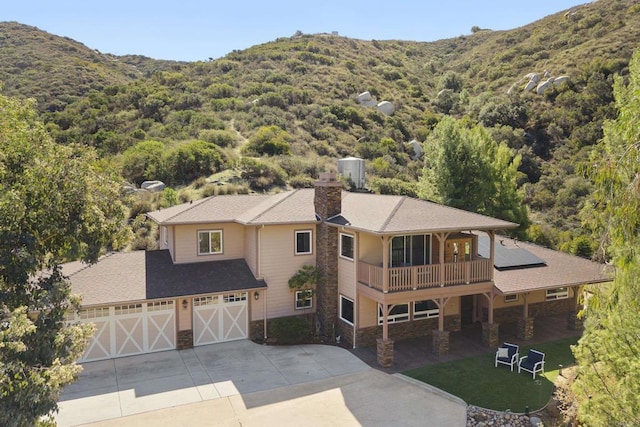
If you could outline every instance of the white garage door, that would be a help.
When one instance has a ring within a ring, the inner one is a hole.
[[[148,303],[129,304],[109,307],[81,310],[72,320],[84,322],[93,322],[96,326],[96,331],[89,343],[81,361],[91,361],[172,349],[176,349],[175,314],[174,300],[167,300]]]
[[[194,298],[193,302],[194,306],[194,320],[193,324],[194,338],[194,346],[244,339],[247,338],[248,322],[247,297],[247,292],[241,292],[219,295],[213,295]]]

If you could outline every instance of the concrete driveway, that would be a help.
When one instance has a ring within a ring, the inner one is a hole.
[[[464,426],[466,422],[466,405],[461,401],[435,389],[397,375],[389,375],[371,368],[348,351],[339,347],[319,345],[281,346],[263,346],[245,340],[193,348],[189,350],[170,351],[83,364],[84,370],[79,380],[65,389],[59,403],[60,410],[55,419],[60,427],[77,425],[116,426],[270,426],[304,425],[309,426],[344,426],[423,425],[427,419],[430,425],[447,426]]]

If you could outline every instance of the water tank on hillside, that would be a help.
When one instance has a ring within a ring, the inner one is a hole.
[[[365,189],[365,163],[364,159],[353,157],[343,158],[338,160],[338,173],[352,182],[355,189]]]

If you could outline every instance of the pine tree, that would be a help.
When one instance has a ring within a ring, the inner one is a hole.
[[[595,190],[583,212],[585,219],[602,238],[602,249],[615,267],[616,272],[614,281],[610,286],[599,288],[586,303],[585,332],[574,350],[579,370],[573,389],[577,397],[580,420],[589,426],[640,425],[640,315],[640,250],[640,128],[638,124],[640,117],[640,53],[636,51],[629,66],[630,74],[627,81],[621,77],[617,77],[614,89],[616,103],[619,113],[617,119],[604,124],[604,137],[592,156]]]

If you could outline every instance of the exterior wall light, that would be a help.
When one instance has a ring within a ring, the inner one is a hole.
[[[183,310],[186,310],[188,306],[188,303],[186,299],[183,299],[182,304]]]
[[[260,296],[259,292],[257,291],[255,291],[253,297],[254,295],[254,298],[256,301],[259,300]]]

